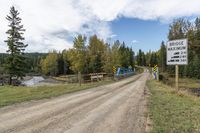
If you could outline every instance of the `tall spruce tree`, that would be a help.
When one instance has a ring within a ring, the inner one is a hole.
[[[159,67],[160,67],[162,72],[164,72],[166,68],[166,47],[164,41],[162,41],[161,44],[159,54]]]
[[[137,56],[137,64],[138,66],[142,66],[142,51],[143,50],[139,49],[139,52]]]
[[[12,79],[14,76],[18,78],[17,79],[21,78],[21,79],[25,76],[26,70],[26,59],[24,55],[25,48],[28,46],[23,43],[23,41],[25,38],[23,36],[25,30],[21,24],[21,17],[20,19],[19,14],[18,9],[17,11],[13,5],[10,9],[10,14],[5,18],[9,21],[9,25],[7,25],[11,28],[5,33],[9,35],[8,36],[7,40],[4,41],[8,44],[8,48],[7,52],[9,53],[9,56],[6,63],[5,68],[10,77],[9,84],[12,84]]]

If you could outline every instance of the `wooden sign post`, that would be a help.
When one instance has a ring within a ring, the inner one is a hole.
[[[179,65],[187,65],[188,63],[188,43],[187,39],[179,39],[181,40],[176,40],[168,41],[167,44],[167,65],[175,65],[175,86],[178,92],[179,86]]]
[[[175,70],[176,68],[176,76],[175,80],[176,88],[177,92],[179,89],[179,66],[177,64]]]
[[[81,72],[78,72],[78,80],[80,87],[82,82],[81,80],[82,80]]]

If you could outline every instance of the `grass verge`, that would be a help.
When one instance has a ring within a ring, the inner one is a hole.
[[[179,88],[183,89],[196,88],[200,88],[200,80],[198,79],[188,78],[184,77],[184,78],[179,77]],[[171,77],[166,73],[162,73],[160,74],[164,77],[163,82],[171,86],[175,86],[175,77]]]
[[[7,106],[13,104],[22,102],[26,101],[43,99],[45,98],[49,98],[73,92],[87,89],[110,83],[114,81],[102,81],[100,82],[99,82],[83,84],[80,86],[77,84],[55,85],[57,86],[47,86],[29,87],[22,87],[4,86],[0,86],[0,107]]]
[[[147,86],[149,87],[151,94],[149,106],[150,119],[152,120],[153,126],[152,133],[200,133],[200,99],[193,96],[188,95],[184,93],[176,93],[176,91],[170,87],[163,84],[159,82],[152,80],[151,80],[147,82]]]

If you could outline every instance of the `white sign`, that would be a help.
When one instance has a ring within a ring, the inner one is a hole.
[[[103,78],[103,75],[95,75],[90,77],[92,78],[90,79],[94,79]]]
[[[187,39],[179,39],[181,40],[177,40],[169,41],[167,43],[167,65],[187,65],[188,63],[188,43]]]

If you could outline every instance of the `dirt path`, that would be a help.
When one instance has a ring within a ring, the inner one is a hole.
[[[35,101],[28,102],[0,109],[0,133],[9,132],[30,133],[28,132],[39,133],[96,133],[140,133],[144,132],[145,126],[145,113],[146,109],[145,107],[146,103],[144,95],[145,82],[146,82],[149,73],[142,73],[144,74],[137,75],[113,84],[101,86],[96,88],[74,93],[50,99]]]

